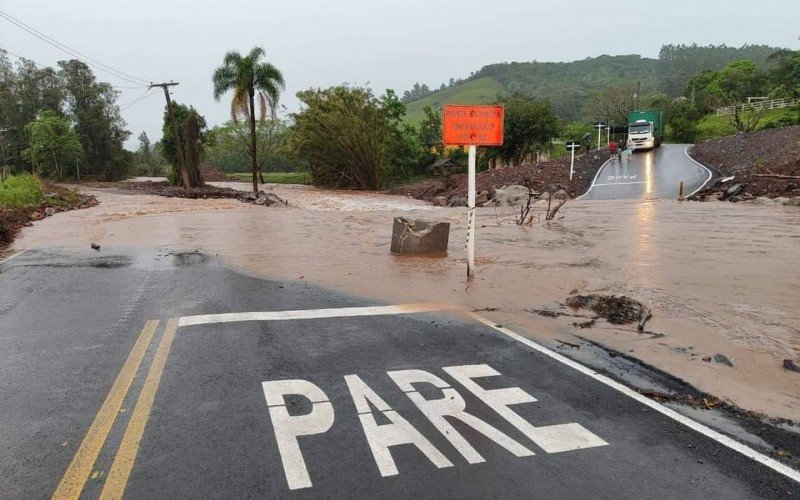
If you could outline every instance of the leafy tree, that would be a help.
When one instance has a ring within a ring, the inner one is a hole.
[[[432,149],[440,156],[443,154],[442,131],[442,119],[440,113],[434,110],[429,106],[425,106],[423,110],[425,117],[420,124],[419,140],[425,147]]]
[[[255,46],[245,57],[233,51],[227,53],[224,58],[222,66],[216,69],[212,77],[214,88],[214,99],[219,100],[227,91],[233,91],[231,109],[234,122],[238,113],[249,114],[251,160],[254,192],[258,192],[258,173],[255,99],[258,95],[260,114],[260,121],[264,122],[267,106],[271,109],[274,117],[274,112],[281,91],[285,85],[283,75],[272,63],[260,61],[264,54],[264,49]]]
[[[769,56],[768,60],[768,64],[770,68],[768,75],[769,83],[774,90],[776,95],[787,97],[800,97],[800,50],[795,51],[784,49],[776,52]]]
[[[635,87],[625,84],[621,85],[607,86],[600,91],[592,94],[587,109],[589,115],[596,119],[610,124],[619,125],[626,125],[629,113],[635,109],[637,104]]]
[[[251,142],[249,128],[246,124],[231,121],[222,125],[214,127],[206,134],[207,140],[206,157],[209,162],[217,166],[223,171],[236,172],[241,171],[252,163],[250,146]],[[294,171],[299,166],[297,161],[288,157],[287,145],[291,134],[288,122],[278,119],[268,119],[263,122],[257,124],[257,155],[259,172],[268,171]]]
[[[172,112],[177,126],[180,144],[184,149],[186,161],[190,153],[195,162],[185,162],[191,187],[199,186],[203,184],[202,176],[199,170],[199,160],[202,156],[204,149],[204,137],[206,126],[205,118],[197,113],[194,107],[185,105],[172,101]],[[183,181],[180,171],[180,165],[174,140],[173,131],[168,111],[164,110],[162,125],[162,140],[163,156],[172,167],[169,173],[170,182],[174,185],[181,185]]]
[[[548,101],[538,100],[529,94],[520,92],[499,99],[505,108],[504,117],[504,144],[489,151],[495,151],[506,163],[513,164],[522,163],[528,155],[534,152],[535,146],[549,144],[552,139],[558,135],[559,129],[559,123],[558,118]]]
[[[36,119],[32,121],[24,128],[29,137],[30,146],[22,152],[24,158],[33,165],[35,171],[44,176],[56,175],[59,179],[63,178],[66,169],[75,168],[79,178],[79,165],[83,158],[83,151],[78,136],[70,127],[67,121],[52,110],[47,110],[40,113]]]
[[[123,144],[130,134],[125,129],[125,123],[120,114],[116,102],[118,94],[109,83],[97,82],[90,68],[79,60],[59,61],[59,75],[63,82],[66,94],[67,114],[75,125],[75,129],[83,147],[87,173],[94,175],[101,175],[107,180],[115,180],[125,176],[130,160],[129,155],[124,151]]]
[[[381,189],[390,171],[391,124],[387,111],[369,89],[342,86],[325,89],[311,89],[296,94],[304,108],[294,115],[295,125],[292,140],[292,146],[297,155],[306,160],[315,184],[336,187],[353,187],[363,189]]]
[[[156,176],[165,175],[167,165],[161,153],[160,144],[152,145],[147,135],[143,130],[138,137],[139,143],[139,147],[134,154],[133,164],[137,175]]]
[[[560,138],[571,141],[579,141],[587,133],[591,133],[594,131],[593,126],[586,122],[579,121],[577,122],[571,122],[564,126],[561,131]]]

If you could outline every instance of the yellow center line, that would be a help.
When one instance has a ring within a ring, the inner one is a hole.
[[[168,321],[137,402],[127,426],[126,430],[101,494],[99,499],[122,499],[127,484],[152,407],[169,353],[178,325],[178,318],[173,318]]]
[[[159,323],[158,319],[147,321],[107,396],[53,495],[53,500],[77,499],[80,495],[119,412],[125,397],[130,388],[137,371]]]

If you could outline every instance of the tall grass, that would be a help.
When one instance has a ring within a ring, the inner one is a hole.
[[[24,207],[41,203],[44,198],[42,184],[38,178],[30,174],[23,174],[19,175],[13,175],[0,182],[0,207],[7,207],[12,208]]]

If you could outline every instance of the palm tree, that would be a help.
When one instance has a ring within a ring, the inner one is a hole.
[[[254,193],[258,191],[258,172],[255,103],[257,95],[260,111],[260,121],[264,122],[268,107],[274,119],[275,109],[281,91],[285,85],[282,74],[272,63],[259,61],[265,54],[263,48],[255,47],[245,57],[234,51],[229,52],[224,56],[223,65],[215,70],[212,79],[214,86],[214,97],[218,102],[222,95],[232,89],[233,95],[231,106],[231,117],[236,122],[238,113],[249,117],[253,179],[253,185]]]

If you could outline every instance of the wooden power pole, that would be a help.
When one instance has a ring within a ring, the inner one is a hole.
[[[168,87],[178,85],[178,82],[170,82],[166,83],[160,83],[156,84],[152,83],[149,88],[160,87],[164,90],[167,106],[168,116],[170,120],[172,129],[176,152],[180,166],[182,180],[186,189],[191,190],[189,175],[180,141],[178,128],[176,123],[171,105],[171,101],[169,93]]]

